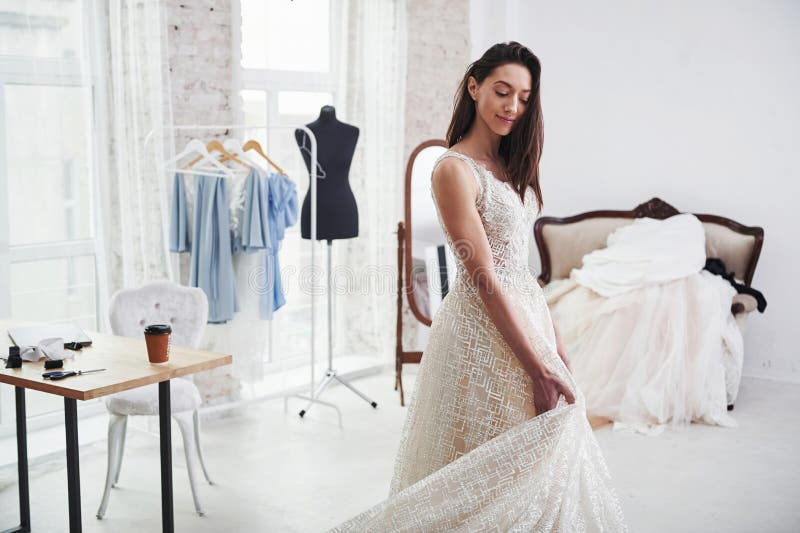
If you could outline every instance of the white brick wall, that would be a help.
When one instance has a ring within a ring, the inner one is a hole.
[[[170,98],[174,124],[232,124],[234,119],[233,105],[237,105],[233,88],[234,68],[240,68],[233,62],[231,16],[232,0],[168,0],[166,12],[168,28],[168,56],[171,91]],[[176,135],[176,147],[183,147],[188,140],[202,132],[185,132]],[[206,132],[202,135],[209,139],[214,136],[225,137],[227,132]]]
[[[458,85],[470,61],[469,0],[408,0],[407,7],[408,48],[405,117],[405,162],[416,146],[422,142],[431,139],[444,139],[453,109],[453,100]],[[424,349],[417,342],[417,330],[425,327],[415,319],[404,297],[403,302],[403,344],[405,350]],[[398,175],[404,175],[404,169]]]
[[[405,153],[406,159],[416,145],[426,140],[434,138],[444,139],[453,109],[453,99],[457,87],[470,61],[469,0],[407,0],[407,19],[408,37],[405,127]]]
[[[177,125],[198,124],[233,124],[235,115],[233,105],[242,107],[233,86],[234,68],[239,68],[238,64],[234,64],[232,49],[232,0],[167,0],[166,19],[168,26],[168,53],[169,85],[166,89],[172,110],[172,122]],[[241,382],[233,376],[231,367],[227,366],[196,374],[195,381],[205,402],[211,404],[221,403],[238,399],[240,395]],[[191,137],[199,137],[209,140],[214,137],[226,138],[229,132],[221,131],[176,131],[176,150],[181,150]],[[182,283],[188,283],[189,263],[188,254],[181,254]]]

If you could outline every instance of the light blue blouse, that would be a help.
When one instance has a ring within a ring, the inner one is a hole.
[[[298,202],[296,184],[288,177],[282,174],[272,173],[264,178],[267,203],[268,207],[269,235],[270,244],[265,255],[265,272],[267,283],[267,290],[263,292],[260,304],[261,319],[272,319],[273,313],[283,306],[286,302],[281,280],[279,258],[279,252],[286,228],[297,223],[298,217]]]

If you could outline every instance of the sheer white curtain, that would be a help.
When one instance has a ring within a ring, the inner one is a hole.
[[[359,141],[350,172],[350,184],[359,206],[359,238],[343,241],[347,244],[340,249],[340,261],[334,264],[346,266],[347,276],[337,276],[338,329],[349,352],[391,358],[395,332],[396,264],[396,225],[402,214],[404,109],[406,62],[406,0],[371,2],[351,0],[343,2],[346,30],[342,47],[343,61],[341,94],[345,96],[343,120],[360,127]]]
[[[169,278],[170,268],[166,244],[166,232],[168,188],[161,165],[165,158],[163,136],[157,133],[145,143],[148,133],[164,124],[164,106],[166,95],[166,26],[163,3],[156,0],[111,0],[103,2],[97,15],[106,31],[98,41],[97,69],[103,89],[97,103],[98,130],[104,140],[99,163],[100,194],[109,292],[125,287],[136,286],[149,281]]]

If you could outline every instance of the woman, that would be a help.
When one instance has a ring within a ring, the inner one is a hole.
[[[389,499],[340,526],[337,530],[376,531],[625,531],[621,509],[610,485],[610,477],[586,416],[584,402],[557,347],[557,338],[542,291],[526,265],[533,219],[542,205],[538,171],[543,139],[540,97],[540,65],[533,53],[517,42],[496,44],[468,69],[458,91],[447,140],[450,149],[437,160],[432,177],[432,191],[447,241],[459,259],[456,279],[433,319],[403,433]]]

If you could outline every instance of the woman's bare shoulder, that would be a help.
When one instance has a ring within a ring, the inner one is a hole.
[[[440,158],[431,177],[432,183],[432,187],[437,196],[459,196],[463,195],[473,200],[477,200],[481,192],[481,187],[473,169],[468,161],[456,155],[452,155]]]
[[[453,179],[453,176],[467,175],[470,170],[467,162],[454,155],[443,154],[443,156],[437,162],[432,177],[436,178],[438,176],[442,179]]]
[[[439,161],[433,173],[431,178],[434,191],[446,195],[459,195],[467,190],[472,198],[476,197],[479,189],[477,184],[474,178],[470,177],[472,170],[467,162],[456,157],[445,157]]]

